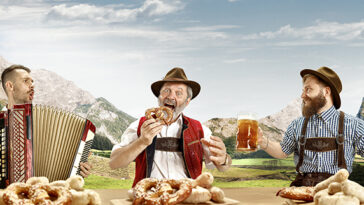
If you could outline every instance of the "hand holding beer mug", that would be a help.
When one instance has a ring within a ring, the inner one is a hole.
[[[236,141],[236,149],[237,151],[250,152],[257,151],[258,147],[257,141],[258,137],[258,123],[256,115],[257,114],[245,112],[242,112],[238,114],[237,124],[238,128],[238,129]]]

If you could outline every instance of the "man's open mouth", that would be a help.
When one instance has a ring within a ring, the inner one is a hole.
[[[173,110],[174,110],[175,106],[173,104],[165,103],[164,102],[164,106],[168,107]]]
[[[34,91],[30,91],[29,94],[29,100],[33,100],[34,95]]]

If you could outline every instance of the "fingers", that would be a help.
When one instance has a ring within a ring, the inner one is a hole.
[[[225,156],[226,152],[225,150],[216,148],[214,147],[209,147],[209,149],[213,156]]]
[[[263,136],[263,132],[259,126],[258,131],[258,138],[262,138]]]
[[[216,148],[225,150],[225,148],[226,150],[225,145],[221,138],[213,136],[211,136],[210,139],[209,143],[208,141],[209,145],[207,146],[212,147],[216,147]]]
[[[210,160],[219,165],[225,163],[226,153],[226,148],[224,143],[221,138],[213,136],[211,136],[209,141],[208,141],[205,139],[201,139],[201,142],[205,145],[209,147],[209,151],[211,152]]]
[[[91,173],[91,171],[92,165],[91,165],[87,162],[83,163],[82,161],[80,164],[80,170],[81,168],[80,174],[82,177],[87,178]]]
[[[143,124],[141,128],[141,137],[144,145],[149,145],[151,144],[154,137],[159,133],[160,133],[163,127],[163,125],[159,122],[154,119],[149,119],[151,120],[146,120]]]
[[[142,126],[141,128],[141,132],[144,133],[144,132],[147,133],[154,133],[153,137],[154,135],[155,137],[155,134],[160,133],[157,131],[160,131],[163,127],[163,125],[159,122],[154,119],[150,119],[150,120],[145,121]]]
[[[260,145],[264,144],[266,141],[266,139],[264,137],[263,132],[259,126],[258,131],[258,136],[257,143]]]

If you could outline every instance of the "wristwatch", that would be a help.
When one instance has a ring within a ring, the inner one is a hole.
[[[228,164],[229,159],[228,158],[228,154],[226,152],[226,155],[225,160],[223,164],[220,165],[223,166],[224,166]]]

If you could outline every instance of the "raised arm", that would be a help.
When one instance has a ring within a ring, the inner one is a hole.
[[[130,130],[123,135],[123,137],[127,137],[126,135],[134,135],[135,140],[133,140],[130,144],[114,149],[111,154],[109,165],[112,169],[123,168],[127,167],[143,150],[152,143],[153,139],[161,130],[163,126],[158,122],[155,121],[155,119],[151,119],[145,121],[141,127],[141,133],[140,137],[137,137],[136,129]]]
[[[262,149],[274,158],[283,159],[287,157],[287,155],[286,153],[282,151],[282,148],[279,142],[277,142],[270,140],[267,138],[263,136],[263,133],[261,129],[259,127],[258,138],[258,143]]]

